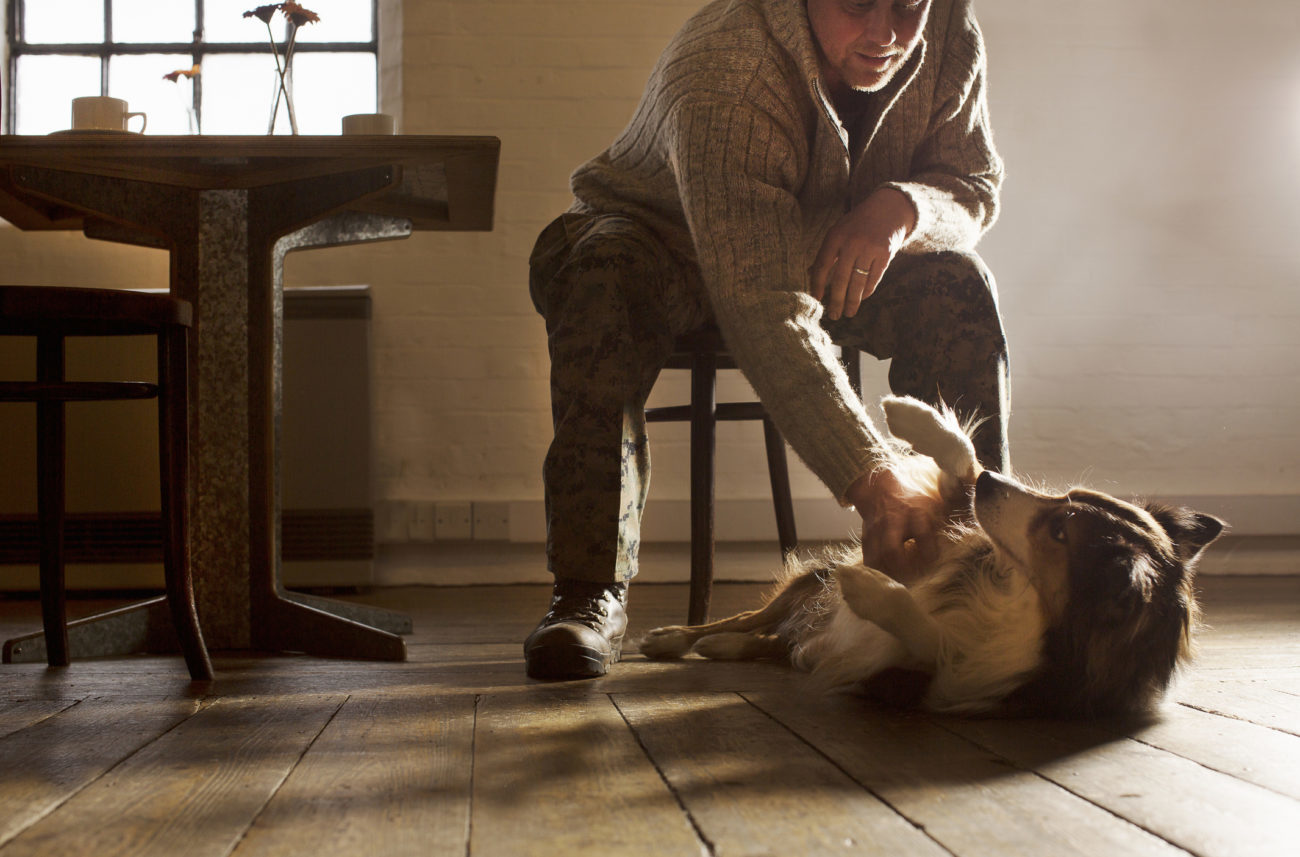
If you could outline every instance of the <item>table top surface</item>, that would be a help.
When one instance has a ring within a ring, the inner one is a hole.
[[[188,190],[242,190],[302,179],[321,179],[347,172],[386,166],[397,168],[400,176],[392,191],[358,206],[357,210],[410,217],[418,229],[491,230],[500,143],[497,137],[428,135],[348,136],[148,136],[129,132],[67,132],[38,136],[0,135],[0,216],[23,229],[80,229],[84,214],[26,191],[24,177],[43,169],[154,183]]]

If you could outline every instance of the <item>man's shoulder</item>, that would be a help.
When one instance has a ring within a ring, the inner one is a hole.
[[[926,35],[928,40],[942,44],[946,44],[952,41],[968,42],[973,38],[979,38],[979,29],[972,0],[933,0]]]
[[[782,18],[782,7],[791,3],[801,6],[797,0],[714,0],[690,19],[665,49],[655,73],[661,85],[678,90],[680,96],[712,94],[742,97],[755,78],[775,76],[790,78],[797,77],[797,44],[793,45],[789,26]]]

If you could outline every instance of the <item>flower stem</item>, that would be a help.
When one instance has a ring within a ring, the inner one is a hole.
[[[284,69],[281,64],[280,57],[269,19],[265,23],[276,67],[277,79],[279,85],[274,98],[267,131],[268,134],[273,134],[280,101],[281,92],[284,92],[286,96],[284,80]]]
[[[298,130],[294,105],[291,95],[286,89],[285,76],[291,74],[291,62],[298,26],[291,21],[289,25],[289,35],[285,53],[284,71],[281,75],[281,91],[284,93],[292,134],[297,136]]]

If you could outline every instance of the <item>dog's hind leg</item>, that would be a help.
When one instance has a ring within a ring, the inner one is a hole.
[[[694,650],[704,657],[715,660],[780,660],[789,656],[789,647],[785,641],[777,635],[756,633],[719,632],[700,639],[694,646]]]
[[[825,570],[811,570],[791,578],[764,607],[707,624],[695,626],[668,626],[649,631],[639,644],[640,652],[651,659],[681,658],[704,639],[718,635],[751,636],[757,639],[772,636],[770,632],[822,591],[825,587]],[[774,657],[771,646],[766,644],[748,649],[733,642],[728,646],[720,646],[718,650],[741,652],[754,651],[749,655],[732,654],[727,659]]]
[[[913,450],[934,460],[942,472],[965,482],[974,482],[980,471],[972,442],[952,412],[946,409],[941,412],[916,398],[891,396],[883,398],[882,405],[888,426],[893,435],[909,443]]]
[[[876,625],[899,640],[910,656],[923,668],[931,668],[937,665],[942,638],[942,631],[934,619],[921,608],[907,588],[882,572],[862,565],[848,565],[836,569],[835,574],[844,602],[855,615]]]
[[[768,608],[749,611],[711,623],[695,626],[669,626],[657,628],[648,632],[639,644],[640,652],[649,658],[658,659],[681,657],[690,651],[701,639],[715,635],[746,635],[752,631],[765,630],[770,626],[764,614]]]

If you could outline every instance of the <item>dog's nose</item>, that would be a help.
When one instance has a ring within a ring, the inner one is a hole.
[[[1006,489],[1010,482],[1007,478],[993,471],[983,470],[977,479],[976,484],[976,500],[987,500],[999,496],[1004,496],[1008,493]]]

